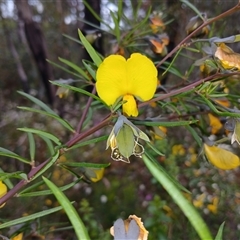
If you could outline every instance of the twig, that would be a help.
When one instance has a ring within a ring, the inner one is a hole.
[[[206,26],[214,22],[231,14],[235,12],[240,10],[240,0],[239,0],[238,4],[232,8],[221,14],[205,22],[201,25],[195,30],[191,33],[185,38],[170,52],[155,66],[158,67],[164,63],[162,62],[164,62],[175,53],[178,49],[182,47],[182,45],[188,41],[193,35]]]
[[[7,201],[12,197],[16,195],[16,193],[26,185],[31,182],[31,179],[42,169],[46,166],[51,159],[50,157],[49,159],[48,159],[36,167],[31,169],[31,170],[28,174],[28,179],[30,180],[22,180],[17,184],[1,198],[0,199],[0,205],[1,205]],[[112,117],[108,115],[104,120],[90,129],[74,137],[67,142],[64,146],[67,146],[65,147],[69,148],[74,145],[81,140],[88,136],[107,125],[109,125],[108,124]],[[61,152],[60,150],[61,156],[64,152],[63,148]]]
[[[82,126],[88,111],[90,107],[93,100],[92,97],[89,97],[88,101],[87,102],[86,106],[84,110],[78,125],[77,128],[76,134],[80,133]],[[95,94],[96,92],[96,88],[95,85],[92,91],[92,94]]]
[[[207,82],[213,80],[214,80],[219,77],[219,78],[223,78],[234,75],[240,75],[240,72],[233,72],[225,74],[217,73],[213,75],[207,77],[196,81],[186,86],[181,88],[162,95],[145,102],[139,104],[138,107],[142,107],[149,104],[150,103],[165,99],[176,95],[190,90],[193,89],[199,85],[205,82]]]

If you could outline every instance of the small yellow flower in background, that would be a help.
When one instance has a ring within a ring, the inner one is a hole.
[[[99,96],[108,106],[112,106],[121,96],[123,101],[127,101],[123,105],[123,111],[127,116],[131,116],[135,117],[138,116],[138,111],[136,101],[137,98],[140,101],[146,101],[150,100],[153,96],[156,90],[157,86],[157,70],[155,66],[151,60],[145,56],[139,53],[134,53],[126,60],[123,56],[117,55],[111,55],[105,59],[100,65],[97,71],[96,76],[97,81],[96,84],[96,89]]]
[[[208,210],[214,214],[216,214],[218,209],[219,198],[218,197],[214,197],[212,203],[213,204],[208,204],[207,206]]]
[[[4,183],[3,184],[1,180],[0,182],[0,198],[4,196],[7,192],[7,187]],[[5,204],[5,203],[1,205],[0,208],[2,208]]]
[[[13,240],[22,240],[23,238],[23,233],[19,233],[19,234],[12,238],[10,239]]]
[[[183,145],[181,144],[177,144],[179,145],[174,145],[172,148],[172,153],[173,155],[177,155],[181,156],[185,155],[186,152]]]
[[[202,208],[204,203],[205,197],[206,199],[206,195],[207,194],[203,193],[202,194],[197,196],[196,199],[193,200],[193,205],[197,208]]]

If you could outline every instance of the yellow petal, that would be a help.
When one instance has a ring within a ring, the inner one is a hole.
[[[220,122],[219,118],[216,117],[210,113],[208,113],[209,121],[210,121],[211,131],[212,134],[216,134],[222,127],[222,123]]]
[[[123,104],[123,113],[127,114],[127,116],[131,116],[135,117],[138,116],[138,111],[136,102],[133,96],[131,95],[126,95],[123,97],[123,101],[127,101],[127,102]]]
[[[10,239],[13,240],[22,240],[23,238],[23,233],[19,233],[19,234],[12,238]]]
[[[239,71],[240,69],[240,55],[239,53],[235,53],[231,48],[226,45],[224,44],[226,43],[220,43],[215,53],[215,57],[217,57],[220,61],[223,68],[228,69],[237,68]]]
[[[240,165],[240,161],[239,157],[231,152],[216,146],[210,146],[206,144],[204,144],[204,151],[207,158],[213,165],[220,169],[226,170],[233,169],[239,166]]]
[[[131,56],[127,61],[127,81],[128,85],[127,89],[129,94],[133,95],[139,99],[139,100],[144,101],[150,100],[153,96],[156,90],[157,86],[157,80],[158,82],[157,75],[157,70],[155,66],[151,60],[145,56],[141,54],[137,53],[135,53],[131,55]]]
[[[113,105],[117,99],[121,96],[122,96],[128,92],[126,88],[127,88],[127,63],[125,58],[119,55],[111,55],[105,59],[100,65],[97,71],[96,75],[97,83],[96,81],[96,86],[97,92],[100,98],[108,105]]]
[[[7,192],[7,187],[4,183],[3,184],[1,180],[0,182],[0,198],[4,196]],[[0,208],[4,206],[5,204],[5,203],[1,205]]]

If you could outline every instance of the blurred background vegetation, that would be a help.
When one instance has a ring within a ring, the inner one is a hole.
[[[48,60],[69,69],[58,58],[67,59],[81,67],[83,59],[89,59],[82,46],[73,39],[78,39],[77,29],[81,29],[90,38],[93,31],[96,38],[93,42],[94,47],[104,56],[117,52],[113,33],[108,33],[104,27],[93,15],[81,0],[50,0],[46,1],[38,0],[18,1],[0,0],[0,74],[1,78],[0,85],[0,146],[27,157],[28,153],[28,138],[15,128],[30,126],[51,131],[65,141],[70,137],[58,123],[44,116],[18,110],[17,106],[33,106],[30,102],[17,93],[18,90],[23,90],[47,103],[59,114],[76,126],[86,103],[86,97],[71,93],[65,98],[59,98],[55,94],[57,89],[49,84],[47,80],[78,80],[75,75],[43,60]],[[106,169],[103,179],[96,183],[80,182],[66,192],[69,199],[76,201],[75,206],[88,229],[91,239],[112,239],[109,233],[109,229],[118,217],[127,218],[131,213],[142,217],[146,228],[150,232],[149,239],[198,239],[196,234],[182,213],[162,187],[159,186],[149,173],[140,159],[133,159],[129,165],[118,162],[111,161],[109,151],[105,151],[105,145],[101,143],[72,151],[63,157],[60,161],[82,161],[100,163],[111,162],[111,166]],[[167,138],[158,141],[160,150],[165,153],[165,157],[160,156],[158,159],[167,171],[193,194],[185,195],[197,207],[214,235],[222,222],[226,221],[225,236],[229,239],[240,239],[240,169],[228,171],[219,170],[206,163],[199,155],[199,148],[182,127],[168,129]],[[123,12],[128,21],[121,21],[123,32],[129,19],[133,24],[155,10],[163,15],[164,31],[169,37],[168,52],[186,36],[185,28],[191,17],[196,15],[189,7],[179,1],[157,0],[134,1],[136,0],[123,0]],[[63,212],[39,219],[23,226],[29,238],[24,239],[69,239],[74,239],[74,232]],[[53,196],[12,198],[0,212],[0,221],[13,219],[58,205]],[[215,36],[223,38],[240,33],[240,14],[238,12],[211,25],[211,31],[206,38]],[[206,13],[209,18],[216,16],[237,4],[237,0],[221,1],[217,0],[205,1],[190,1],[201,12]],[[86,1],[109,25],[114,25],[110,11],[117,12],[118,0],[88,0]],[[2,157],[0,161],[1,168],[6,172],[29,171],[25,165],[15,160]],[[52,180],[60,186],[72,181],[72,175],[57,166],[53,168]],[[195,52],[185,57],[184,52],[173,64],[182,74],[190,68]],[[41,163],[50,156],[43,140],[37,139],[37,150],[36,162]],[[162,85],[169,89],[179,81],[176,75],[169,73],[162,81]],[[105,113],[97,108],[89,124],[93,125]],[[214,134],[207,119],[203,126],[208,135]],[[0,231],[1,235],[9,235],[18,227]],[[240,44],[231,44],[235,52],[240,52]],[[237,94],[240,89],[237,82],[231,90]],[[201,78],[199,69],[193,72],[193,77]],[[125,50],[130,52],[139,49],[134,46]],[[153,53],[152,57],[158,60],[162,57]],[[101,27],[104,31],[96,31],[96,27]],[[100,136],[104,132],[97,132],[94,136]],[[149,21],[144,27],[149,29]],[[149,52],[153,47],[149,43]],[[86,86],[87,91],[92,89]]]

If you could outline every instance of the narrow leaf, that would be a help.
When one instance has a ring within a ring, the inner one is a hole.
[[[32,96],[31,95],[24,92],[18,91],[18,93],[24,96],[39,106],[47,112],[52,114],[56,114],[55,112],[44,103],[38,99]]]
[[[217,234],[215,238],[215,240],[222,240],[223,238],[223,231],[225,223],[224,221],[220,226]]]
[[[95,50],[85,37],[79,29],[78,32],[80,39],[87,51],[93,61],[96,65],[97,67],[101,64],[102,60],[101,59]]]
[[[59,139],[53,135],[49,133],[44,131],[31,128],[16,128],[21,131],[26,132],[34,133],[38,135],[43,136],[51,140],[57,144],[57,145],[61,145],[61,143]]]
[[[32,133],[28,132],[30,133],[27,133],[29,141],[29,145],[30,157],[31,161],[34,161],[35,159],[35,149],[36,151],[35,141]]]
[[[83,69],[79,67],[75,64],[68,60],[61,58],[59,58],[59,60],[67,65],[72,68],[84,77],[85,79],[90,80],[89,77]]]
[[[49,180],[47,178],[43,177],[43,179],[54,195],[65,211],[69,219],[72,224],[78,239],[88,239],[90,240],[90,238],[84,225],[77,212],[68,199],[59,189],[58,187]]]
[[[44,196],[52,194],[52,191],[50,190],[42,190],[44,191],[29,192],[19,193],[18,196],[23,197],[29,197]],[[81,179],[77,179],[77,180],[71,183],[59,188],[60,191],[65,191],[69,189],[79,182],[80,180]]]
[[[42,176],[42,174],[48,170],[58,159],[59,158],[59,154],[60,154],[58,150],[50,159],[49,162],[45,165],[46,166],[42,168],[39,172],[35,174],[33,178],[31,179],[32,181],[40,176]]]
[[[159,126],[170,127],[181,126],[185,126],[191,124],[196,123],[199,121],[197,120],[189,120],[191,121],[186,121],[170,122],[165,122],[157,121],[159,122],[149,121],[134,121],[134,124],[138,125],[153,126]]]
[[[19,224],[21,224],[28,221],[33,220],[35,221],[37,217],[38,218],[51,214],[60,210],[62,210],[62,206],[58,206],[60,207],[56,207],[49,210],[45,210],[34,214],[23,217],[7,222],[0,224],[0,229],[6,228],[12,226]]]
[[[43,140],[43,142],[44,140],[49,150],[51,156],[53,156],[55,152],[55,148],[51,140],[43,136],[38,136],[41,137]]]
[[[95,95],[90,93],[87,91],[80,88],[75,87],[70,85],[60,83],[52,81],[50,81],[52,84],[63,87],[64,88],[70,89],[70,90],[78,92],[84,94],[93,98],[94,99],[99,101],[105,105],[106,105],[100,98]]]
[[[189,201],[185,198],[181,192],[169,178],[159,170],[158,166],[152,162],[150,160],[146,155],[143,155],[143,160],[149,170],[156,179],[164,188],[169,194],[175,202],[180,208],[188,219],[202,240],[207,240],[205,239],[211,240],[213,239],[207,226],[197,211]]]
[[[0,172],[0,181],[5,181],[7,179],[12,178],[16,178],[21,179],[28,180],[27,176],[24,172],[18,171],[13,173]]]
[[[18,108],[24,110],[33,112],[48,116],[55,119],[56,120],[67,129],[71,131],[72,132],[74,132],[74,130],[72,126],[66,121],[56,114],[52,114],[41,110],[32,108],[19,106]]]
[[[69,150],[75,149],[77,148],[91,144],[99,142],[106,140],[107,140],[108,136],[106,135],[104,136],[103,136],[89,140],[81,142],[77,144],[76,144],[70,148],[67,149]]]
[[[30,164],[30,160],[27,159],[20,156],[16,154],[12,154],[1,152],[0,151],[0,156],[3,156],[19,160],[20,161],[25,163]]]
[[[82,162],[68,162],[64,163],[59,163],[59,165],[63,165],[71,167],[75,167],[80,168],[80,167],[91,168],[105,168],[111,165],[109,164],[111,163],[103,164],[90,163]]]
[[[205,21],[204,17],[203,17],[201,12],[191,3],[187,0],[180,0],[181,2],[185,4],[190,8],[204,21]]]

